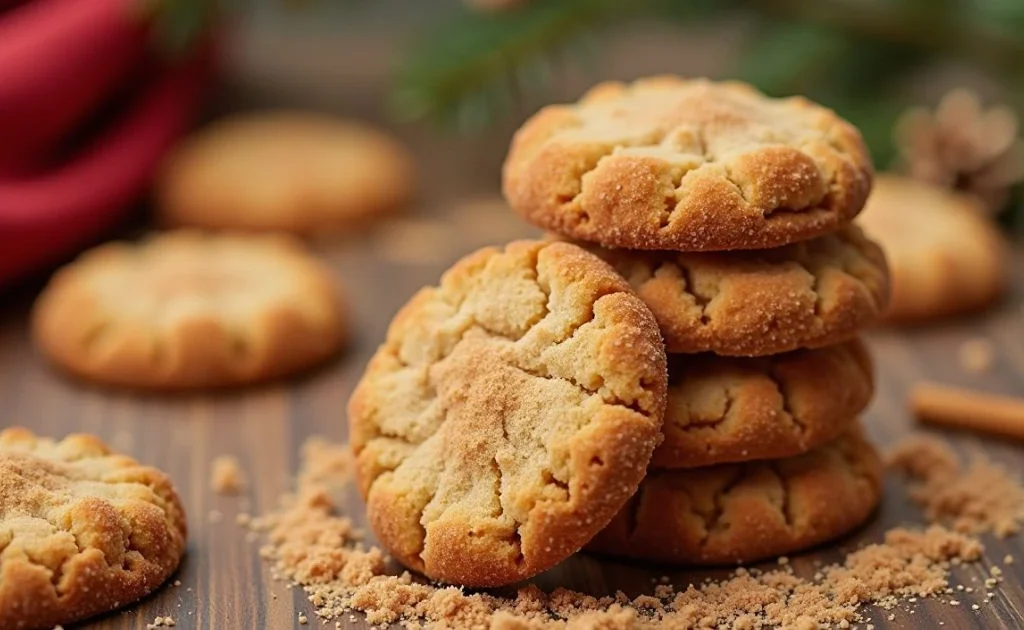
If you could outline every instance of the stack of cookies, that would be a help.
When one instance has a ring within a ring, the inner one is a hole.
[[[871,185],[872,168],[857,131],[828,111],[800,99],[773,101],[743,85],[658,79],[597,87],[577,105],[544,108],[516,134],[503,174],[508,202],[533,223],[554,232],[544,241],[521,241],[472,253],[447,271],[438,286],[423,288],[398,313],[349,401],[350,436],[368,519],[380,542],[399,562],[438,581],[484,588],[514,583],[546,570],[582,548],[663,561],[707,564],[753,560],[808,547],[852,529],[871,514],[881,494],[880,462],[856,424],[873,393],[872,361],[855,335],[883,310],[889,281],[883,254],[849,222],[861,210]]]
[[[832,112],[800,98],[771,99],[743,84],[665,78],[598,85],[575,105],[545,107],[517,132],[504,168],[504,190],[510,205],[530,222],[595,253],[622,274],[656,317],[668,352],[668,402],[661,441],[637,493],[588,547],[605,553],[692,564],[714,564],[750,561],[807,548],[852,530],[872,513],[881,495],[881,468],[876,451],[864,439],[856,419],[874,394],[872,361],[856,334],[878,318],[888,299],[888,272],[882,250],[851,223],[867,200],[874,172],[858,131]]]

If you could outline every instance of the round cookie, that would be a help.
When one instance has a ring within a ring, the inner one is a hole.
[[[10,428],[0,432],[0,627],[10,630],[48,628],[77,621],[133,603],[157,589],[175,571],[184,552],[187,530],[183,508],[168,476],[127,456],[115,454],[95,436],[73,434],[58,442],[38,437],[24,428]]]
[[[664,351],[654,318],[621,277],[599,259],[572,244],[517,241],[502,249],[484,248],[459,261],[443,276],[440,286],[423,289],[395,316],[384,343],[370,362],[349,403],[350,437],[357,460],[357,476],[370,522],[381,543],[403,564],[439,581],[475,587],[491,587],[517,582],[549,568],[578,550],[603,527],[637,489],[661,433],[667,380]]]
[[[663,428],[665,438],[652,457],[651,468],[694,468],[716,464],[787,457],[801,454],[835,438],[847,430],[871,400],[874,390],[873,367],[869,353],[861,341],[855,340],[815,350],[801,350],[762,358],[728,358],[710,354],[692,355],[669,355],[669,380],[668,401]]]
[[[410,198],[414,183],[414,164],[410,154],[391,137],[364,125],[310,112],[282,111],[239,115],[216,122],[182,144],[168,159],[157,186],[159,220],[166,225],[199,227],[211,229],[288,231],[303,234],[343,230],[398,207]]]
[[[328,269],[297,242],[284,237],[212,235],[183,231],[157,234],[139,243],[110,243],[91,250],[55,274],[34,305],[32,333],[38,347],[55,364],[79,376],[105,384],[161,390],[234,386],[288,375],[321,362],[338,351],[346,335],[346,317],[340,305],[338,291]]]
[[[990,305],[1002,295],[1007,283],[1009,248],[1003,236],[972,199],[894,174],[881,174],[859,222],[867,234],[879,242],[890,264],[892,279],[892,300],[884,319],[893,322],[925,321],[955,314],[975,311]]]
[[[587,248],[610,263],[627,279],[657,317],[669,353],[711,352],[725,356],[766,356],[801,348],[823,347],[851,338],[879,317],[888,303],[888,270],[882,250],[854,226],[848,226],[833,234],[771,250],[709,253],[649,252]]]
[[[656,76],[627,85],[615,82],[598,84],[576,104],[548,106],[536,114],[515,134],[503,171],[503,190],[511,206],[533,224],[565,235],[609,247],[651,250],[704,251],[770,248],[829,233],[854,217],[862,208],[870,189],[873,169],[859,131],[834,113],[802,98],[771,99],[743,83]]]
[[[690,565],[721,565],[753,562],[784,554],[805,550],[843,535],[865,522],[878,505],[882,491],[882,464],[874,447],[865,440],[858,426],[836,440],[807,453],[787,459],[731,464],[691,470],[651,471],[630,503],[588,544],[588,551]]]

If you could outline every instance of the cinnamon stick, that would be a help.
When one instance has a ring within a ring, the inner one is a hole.
[[[913,414],[919,421],[953,428],[980,431],[1024,440],[1024,399],[985,393],[936,383],[922,382],[913,387],[910,394],[910,406]]]

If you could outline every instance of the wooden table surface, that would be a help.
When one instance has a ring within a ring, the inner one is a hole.
[[[58,436],[77,430],[94,433],[146,463],[160,467],[172,476],[186,504],[190,529],[188,553],[176,577],[180,586],[167,586],[145,601],[82,626],[97,629],[142,629],[157,616],[172,615],[179,628],[227,629],[300,628],[298,612],[306,612],[313,627],[318,624],[301,592],[271,580],[254,544],[234,522],[234,515],[246,508],[256,514],[268,509],[291,484],[301,443],[313,434],[344,441],[346,434],[345,402],[369,355],[382,339],[390,316],[419,286],[435,282],[442,270],[460,256],[482,245],[537,234],[494,204],[467,203],[467,199],[496,194],[499,164],[508,129],[485,141],[441,137],[420,128],[399,131],[419,156],[423,173],[421,198],[408,214],[432,223],[408,226],[402,239],[388,238],[378,232],[344,242],[317,245],[348,294],[354,314],[354,343],[335,363],[295,381],[209,396],[149,397],[103,390],[67,380],[46,367],[34,351],[27,335],[26,316],[33,294],[31,287],[0,294],[0,427],[23,423],[40,433]],[[1024,293],[1018,288],[1000,309],[971,319],[913,331],[875,331],[868,336],[878,365],[877,397],[865,418],[871,437],[884,448],[915,429],[905,410],[906,391],[913,382],[926,378],[1009,394],[1024,395]],[[940,619],[946,628],[1017,628],[1024,625],[1023,562],[1010,566],[994,600],[974,612],[971,607],[982,595],[958,593],[959,608],[922,599],[912,615],[902,610],[869,613],[875,628],[936,628]],[[633,595],[650,590],[651,578],[666,574],[665,569],[600,560],[580,555],[538,578],[544,588],[560,586],[600,594],[620,589]],[[902,482],[889,478],[883,507],[868,525],[835,545],[792,558],[797,570],[809,568],[814,560],[835,561],[841,552],[877,539],[891,526],[922,522],[920,511],[908,503]],[[209,488],[211,459],[224,453],[238,456],[250,479],[243,498],[217,496]],[[1001,541],[985,536],[986,561],[956,569],[954,578],[967,584],[985,580],[988,565],[1012,554],[1024,561],[1024,537]],[[944,432],[958,448],[979,447],[995,459],[1024,470],[1024,447],[1000,440]],[[990,339],[998,351],[993,369],[985,375],[963,370],[956,355],[961,342],[980,337]],[[680,586],[722,573],[682,570],[668,573]],[[409,245],[409,234],[435,234],[431,245]],[[1024,281],[1023,250],[1015,258],[1015,288]],[[361,521],[361,505],[354,499],[344,509]],[[224,519],[215,523],[210,512],[220,512]]]

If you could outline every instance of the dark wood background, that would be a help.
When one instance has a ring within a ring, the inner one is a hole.
[[[399,221],[345,241],[317,244],[349,298],[354,315],[355,342],[335,363],[295,381],[211,396],[149,397],[104,390],[62,378],[46,367],[34,351],[27,336],[26,315],[39,283],[0,294],[0,426],[22,424],[55,437],[74,431],[95,432],[116,447],[171,474],[185,502],[190,524],[189,553],[176,577],[180,586],[168,585],[147,600],[83,626],[98,629],[142,629],[157,616],[171,615],[179,628],[228,629],[299,628],[298,612],[305,612],[314,626],[318,623],[302,593],[271,580],[246,532],[233,522],[238,511],[263,512],[291,485],[301,443],[312,434],[344,441],[346,434],[345,404],[350,391],[396,309],[422,285],[435,282],[444,267],[479,246],[537,234],[506,212],[497,199],[499,166],[512,129],[530,106],[482,136],[454,137],[423,126],[393,128],[415,150],[421,165],[421,194]],[[384,74],[400,31],[369,34],[350,28],[342,35],[306,24],[274,29],[254,17],[234,44],[225,83],[215,100],[214,111],[297,103],[380,122]],[[871,436],[883,448],[916,429],[905,410],[906,390],[918,379],[927,378],[1001,393],[1024,395],[1024,292],[1024,252],[1015,257],[1013,294],[998,310],[972,318],[911,331],[873,331],[868,336],[878,367],[878,397],[864,418]],[[959,608],[923,599],[908,611],[870,612],[875,628],[957,628],[1022,627],[1024,546],[1020,537],[1002,541],[986,537],[986,561],[955,569],[955,581],[980,587],[990,566],[1012,553],[1020,562],[1009,567],[993,601],[974,612],[970,604],[981,603],[984,589],[958,594]],[[729,55],[733,40],[729,30],[692,35],[685,44],[658,28],[627,33],[608,42],[601,77],[623,77],[663,71],[716,75]],[[602,595],[620,588],[633,596],[650,589],[651,578],[668,574],[680,587],[718,572],[678,570],[598,560],[581,554],[537,579],[543,587],[561,586]],[[883,506],[869,525],[834,545],[793,557],[795,568],[813,573],[813,561],[832,561],[861,544],[879,540],[884,530],[899,524],[921,522],[921,513],[907,502],[902,483],[890,477]],[[238,456],[251,481],[242,497],[220,497],[209,490],[211,460],[222,453]],[[1024,469],[1024,449],[1014,443],[971,435],[944,433],[960,449],[977,448],[1017,469]],[[995,364],[988,374],[967,373],[956,358],[961,342],[982,337],[998,348]],[[552,98],[573,96],[593,79],[570,74]],[[363,518],[358,498],[343,503],[348,514]],[[429,234],[431,244],[409,247],[408,237]],[[405,231],[400,239],[387,230],[396,225]],[[211,511],[223,514],[221,522],[211,520]]]

